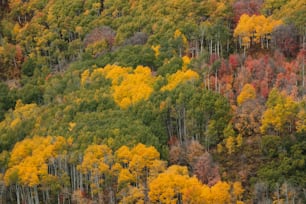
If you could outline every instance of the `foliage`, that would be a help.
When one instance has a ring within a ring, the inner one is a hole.
[[[0,203],[163,203],[273,203],[305,203],[303,192],[305,188],[305,109],[305,2],[297,0],[236,1],[200,0],[129,0],[86,0],[63,1],[31,0],[1,0],[0,6]]]

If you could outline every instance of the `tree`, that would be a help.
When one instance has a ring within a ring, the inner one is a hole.
[[[230,202],[230,195],[229,191],[230,189],[230,185],[225,182],[219,181],[219,182],[215,184],[215,185],[211,187],[211,202],[214,203],[226,203]]]
[[[274,30],[272,33],[272,40],[274,43],[277,49],[278,49],[287,57],[295,57],[297,54],[299,49],[298,36],[298,32],[294,25],[290,24],[288,25],[281,25],[274,29]]]
[[[272,33],[273,29],[282,24],[282,21],[279,20],[279,21],[268,18],[262,15],[257,15],[259,16],[254,15],[250,16],[246,14],[243,14],[240,18],[240,19],[234,31],[234,37],[239,37],[239,42],[241,47],[242,45],[244,48],[248,48],[251,46],[256,43],[260,43],[262,48],[266,47],[267,49],[269,46],[270,36],[268,35]]]
[[[98,202],[103,202],[104,197],[103,192],[102,194],[103,190],[107,184],[106,178],[109,176],[110,172],[110,166],[112,165],[113,161],[112,155],[112,151],[108,146],[104,145],[90,145],[86,150],[81,164],[78,168],[80,169],[83,174],[87,174],[89,178],[90,183],[91,195],[92,199],[98,200]]]
[[[245,101],[249,100],[254,99],[256,98],[256,94],[255,90],[253,86],[249,84],[245,84],[241,91],[241,92],[237,98],[237,101],[238,105],[242,105]]]
[[[211,155],[207,152],[206,152],[200,156],[197,161],[194,168],[194,173],[201,182],[209,186],[213,186],[214,185],[221,180],[220,173],[219,175],[219,170],[218,166],[214,163]]]
[[[260,134],[260,130],[262,115],[264,108],[263,104],[257,99],[252,99],[246,101],[236,108],[235,111],[233,120],[234,128],[244,137],[250,136],[254,136],[258,134]]]
[[[151,202],[154,203],[172,203],[176,202],[180,203],[184,200],[183,195],[182,196],[184,189],[187,194],[187,189],[185,189],[189,180],[188,171],[186,167],[177,166],[173,166],[169,167],[165,173],[159,174],[157,178],[151,181],[149,185],[150,187],[149,197]],[[199,185],[194,185],[193,187],[197,187]],[[190,187],[192,188],[192,186],[188,186]],[[197,199],[199,198],[194,198]]]
[[[147,147],[142,144],[137,144],[134,148],[130,149],[128,147],[124,146],[117,150],[115,154],[116,162],[120,164],[119,169],[120,172],[118,178],[119,194],[123,201],[130,202],[136,202],[136,200],[142,200],[145,202],[149,202],[149,181],[157,176],[160,172],[164,171],[165,163],[159,160],[160,156],[156,149],[153,147]]]
[[[234,22],[237,24],[240,18],[243,14],[246,14],[250,16],[254,15],[258,15],[260,14],[260,10],[262,7],[263,0],[257,1],[253,0],[249,1],[239,0],[237,1],[235,1],[235,3],[233,5],[234,18]]]
[[[12,149],[11,156],[9,162],[9,167],[4,176],[4,181],[7,186],[12,185],[16,185],[16,193],[17,203],[26,202],[35,204],[39,204],[39,200],[38,185],[44,185],[50,177],[49,171],[50,171],[49,163],[57,157],[61,155],[65,148],[66,140],[62,137],[49,137],[37,137],[24,139],[24,140],[15,144],[13,151]],[[53,182],[57,180],[59,174],[55,174],[53,178]],[[56,172],[59,170],[56,168],[52,169]],[[49,185],[47,191],[49,191],[51,187]],[[28,191],[23,191],[24,187]]]
[[[274,89],[270,92],[268,100],[266,104],[267,105],[267,109],[263,114],[261,130],[264,133],[270,130],[275,131],[279,134],[287,132],[287,133],[291,133],[296,130],[295,129],[295,123],[297,112],[297,103],[291,98],[293,97],[288,96],[284,93],[280,93],[277,89]]]

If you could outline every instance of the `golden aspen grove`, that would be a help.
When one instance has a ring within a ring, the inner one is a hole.
[[[0,204],[217,204],[301,204],[306,203],[306,29],[306,3],[300,0],[78,0],[0,0]]]

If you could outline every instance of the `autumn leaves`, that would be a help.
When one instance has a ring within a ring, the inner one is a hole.
[[[106,145],[93,144],[88,146],[84,152],[79,152],[80,156],[77,162],[73,159],[76,152],[72,151],[73,142],[70,138],[66,139],[60,136],[54,137],[49,136],[47,137],[36,137],[26,139],[16,144],[11,153],[8,169],[4,176],[5,185],[16,185],[17,203],[23,200],[33,203],[38,203],[41,195],[51,194],[59,190],[58,188],[68,188],[70,182],[79,181],[78,186],[72,185],[75,190],[86,188],[91,199],[101,203],[108,201],[114,203],[115,200],[120,203],[176,203],[178,202],[203,204],[214,203],[228,203],[232,201],[240,203],[241,196],[244,191],[239,181],[232,184],[220,181],[212,186],[208,186],[201,183],[195,176],[191,177],[186,167],[174,165],[167,168],[166,162],[161,160],[159,152],[153,146],[146,146],[140,143],[132,148],[126,146],[122,146],[114,152]],[[81,199],[87,199],[85,193],[76,203],[82,202]]]
[[[241,47],[242,46],[248,48],[252,45],[256,43],[260,43],[262,48],[267,47],[265,48],[269,48],[269,44],[270,36],[269,36],[276,27],[282,24],[282,20],[275,20],[271,18],[266,18],[265,16],[261,15],[256,15],[250,16],[246,14],[243,14],[240,18],[240,19],[237,26],[234,31],[234,37],[239,37],[239,42]]]
[[[135,104],[142,100],[147,100],[154,91],[155,84],[161,81],[167,81],[160,89],[160,91],[169,91],[173,89],[177,86],[182,83],[199,79],[199,76],[196,72],[189,69],[187,67],[191,60],[186,56],[182,57],[183,65],[182,69],[173,74],[167,75],[165,79],[161,76],[155,77],[151,71],[150,67],[138,66],[134,69],[127,67],[123,67],[116,65],[108,65],[103,68],[94,69],[91,74],[88,69],[84,71],[81,75],[81,85],[86,87],[86,83],[91,83],[97,77],[104,77],[107,79],[111,80],[112,87],[113,97],[116,103],[122,108],[127,108],[131,105]]]

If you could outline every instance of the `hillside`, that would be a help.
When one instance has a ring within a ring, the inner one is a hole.
[[[154,0],[75,0],[71,1],[53,0],[1,0],[0,8],[0,203],[36,204],[41,203],[180,203],[306,203],[306,88],[305,84],[306,42],[306,4],[299,0],[282,1],[278,0]]]

